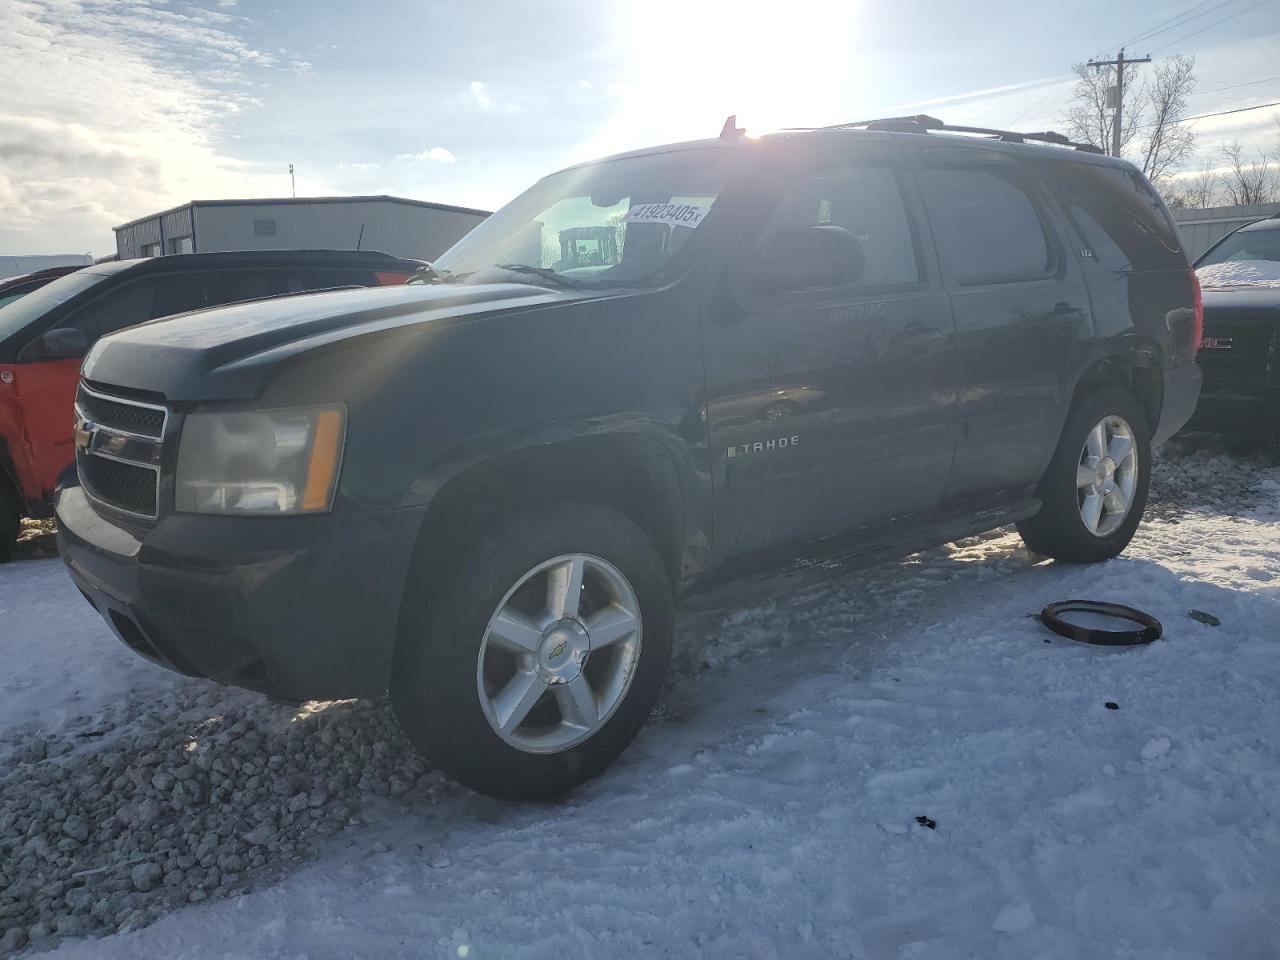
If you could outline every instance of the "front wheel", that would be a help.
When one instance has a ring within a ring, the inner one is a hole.
[[[647,535],[624,515],[586,502],[541,508],[492,526],[458,557],[451,573],[425,590],[409,584],[392,685],[392,704],[404,732],[425,758],[475,791],[503,799],[543,799],[557,796],[602,772],[632,740],[657,700],[669,660],[673,619],[672,588],[660,555]]]
[[[1102,387],[1079,402],[1069,416],[1058,447],[1037,491],[1043,506],[1037,515],[1016,525],[1029,549],[1061,561],[1080,563],[1098,562],[1117,556],[1128,545],[1142,516],[1148,494],[1151,460],[1149,432],[1143,412],[1129,392],[1117,387]]]

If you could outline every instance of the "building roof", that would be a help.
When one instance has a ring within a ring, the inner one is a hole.
[[[210,206],[241,206],[245,207],[273,205],[309,205],[335,203],[363,203],[378,202],[402,204],[443,211],[483,216],[489,216],[491,211],[385,195],[367,195],[361,196],[306,197],[250,199],[195,200],[129,221],[112,229],[117,231],[190,208]]]

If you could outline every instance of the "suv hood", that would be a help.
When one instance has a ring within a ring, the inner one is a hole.
[[[1216,288],[1207,287],[1202,291],[1207,333],[1211,324],[1222,319],[1240,320],[1255,323],[1280,324],[1280,286],[1251,286],[1242,285]]]
[[[170,402],[253,399],[259,392],[265,377],[282,361],[312,349],[372,335],[457,320],[581,299],[582,293],[520,284],[497,283],[469,285],[414,285],[312,293],[249,302],[163,318],[111,334],[98,341],[86,357],[81,371],[85,378],[99,384],[159,395]]]

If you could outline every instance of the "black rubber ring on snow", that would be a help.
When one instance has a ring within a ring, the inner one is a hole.
[[[1083,600],[1068,600],[1048,604],[1040,614],[1040,621],[1052,631],[1067,638],[1097,645],[1119,646],[1136,645],[1151,643],[1162,635],[1162,626],[1157,619],[1143,612],[1122,604]],[[1143,625],[1141,630],[1105,630],[1084,628],[1062,620],[1059,613],[1080,612],[1112,617]]]

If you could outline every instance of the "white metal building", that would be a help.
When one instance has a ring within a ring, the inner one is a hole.
[[[66,255],[20,255],[16,256],[0,255],[0,280],[56,267],[69,266],[87,266],[94,262],[92,256],[85,254],[68,254]]]
[[[288,249],[354,249],[375,250],[406,258],[433,260],[488,215],[486,211],[388,196],[341,197],[194,201],[114,228],[119,259],[197,252]]]

